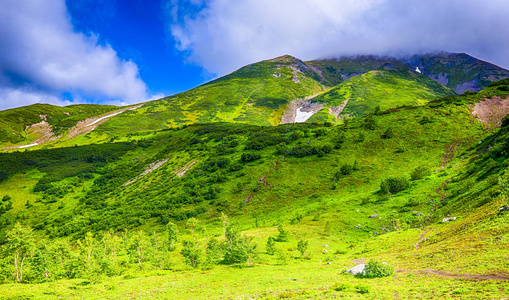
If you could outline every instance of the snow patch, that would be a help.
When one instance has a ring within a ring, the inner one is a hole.
[[[296,112],[295,123],[302,123],[304,122],[311,117],[315,113],[312,111],[308,112],[302,111],[301,110],[302,107],[299,107]]]
[[[422,74],[421,69],[420,71],[419,67],[416,67],[415,72],[417,72],[421,74]]]
[[[32,143],[32,144],[20,146],[18,148],[22,149],[20,148],[26,148],[36,146],[40,144],[37,143]]]
[[[91,123],[85,126],[87,126],[87,127],[95,124],[103,120],[114,116],[119,114],[123,112],[124,111],[121,111],[111,114],[105,116],[98,119]]]

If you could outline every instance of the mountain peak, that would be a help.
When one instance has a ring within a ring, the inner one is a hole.
[[[301,62],[301,60],[290,55],[284,55],[271,59],[267,60],[267,62],[271,62],[286,63]]]

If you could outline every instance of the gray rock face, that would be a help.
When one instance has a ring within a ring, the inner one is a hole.
[[[363,274],[365,273],[365,268],[366,264],[360,264],[346,271],[347,272],[354,275]]]

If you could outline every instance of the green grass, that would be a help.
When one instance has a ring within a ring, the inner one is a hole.
[[[359,117],[373,112],[378,105],[383,110],[399,106],[416,105],[421,105],[435,99],[455,94],[452,91],[427,77],[413,72],[402,70],[387,70],[381,69],[356,76],[340,84],[329,91],[313,99],[313,102],[324,102],[329,104],[329,106],[338,106],[348,99],[348,103],[341,114],[342,116]]]
[[[118,109],[116,106],[98,105],[72,105],[64,107],[55,106],[47,104],[35,104],[33,105],[0,111],[0,144],[7,146],[14,144],[23,143],[28,144],[41,136],[36,135],[26,131],[26,127],[40,122],[45,119],[48,122],[56,136],[63,134],[66,130],[76,125],[78,121],[103,114]]]
[[[316,123],[263,126],[229,123],[196,124],[131,136],[119,136],[119,140],[134,139],[129,142],[107,142],[102,144],[0,154],[0,196],[9,195],[14,207],[0,216],[0,280],[4,298],[55,298],[59,296],[83,298],[246,298],[395,298],[450,298],[467,299],[500,298],[509,292],[509,284],[498,280],[477,281],[434,274],[425,270],[443,271],[453,275],[487,275],[508,276],[507,249],[509,214],[497,214],[507,195],[497,179],[507,177],[509,131],[507,126],[487,132],[470,113],[468,106],[484,94],[503,93],[499,86],[492,86],[481,93],[440,99],[423,105],[391,108],[365,118],[353,119],[346,124],[333,126]],[[195,270],[186,264],[182,254],[183,240],[195,240],[203,256],[210,237],[223,241],[222,212],[257,246],[250,263],[231,265],[204,264]],[[13,258],[5,234],[17,222],[34,227],[37,246],[26,259],[24,284],[15,284]],[[362,279],[346,275],[342,272],[355,265],[352,260],[375,259],[397,268],[395,277]],[[411,181],[408,189],[389,195],[380,192],[380,181],[393,176],[408,177],[418,167],[430,171],[422,179]],[[268,255],[265,248],[268,237],[277,237],[277,225],[283,225],[289,236],[288,242],[276,242],[276,256]],[[170,221],[178,225],[181,235],[174,251],[167,251],[165,225]],[[297,249],[299,240],[309,241],[308,251],[303,259]],[[186,224],[193,216],[201,222],[194,235]],[[39,267],[42,261],[47,262],[50,278],[48,283]],[[148,167],[164,160],[165,164],[141,177]],[[240,159],[248,153],[261,157],[249,163]],[[176,174],[193,161],[192,167],[180,178]],[[357,167],[346,174],[340,171],[345,164]],[[456,217],[454,222],[440,223],[448,215]],[[389,128],[394,134],[383,137]],[[32,207],[24,207],[28,199]],[[307,148],[309,153],[296,151]]]

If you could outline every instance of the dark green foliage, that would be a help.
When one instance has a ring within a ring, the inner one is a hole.
[[[200,265],[202,257],[202,250],[198,248],[195,241],[191,241],[185,240],[182,242],[183,248],[181,251],[181,253],[184,257],[187,264],[194,268],[196,268]]]
[[[364,127],[367,129],[372,130],[376,129],[377,125],[377,123],[373,115],[371,114],[369,114],[364,120]]]
[[[430,123],[434,122],[433,121],[430,117],[426,116],[423,116],[421,120],[420,119],[419,124],[424,125]]]
[[[504,128],[508,127],[509,125],[509,115],[507,116],[505,116],[502,121],[501,123],[501,127]],[[1,180],[1,173],[0,175],[0,182]]]
[[[253,134],[249,140],[245,147],[246,150],[261,150],[265,148],[266,147],[275,145],[286,142],[286,138],[284,136],[280,135],[269,134],[265,134],[261,133],[263,134]]]
[[[406,189],[410,186],[409,180],[404,177],[390,177],[382,181],[380,187],[382,191],[382,192],[386,193],[390,192],[391,193],[397,193]]]
[[[358,277],[367,278],[378,278],[391,276],[395,274],[395,270],[394,267],[381,263],[378,261],[374,260],[370,260],[366,266],[364,272],[357,275]]]
[[[232,225],[226,226],[226,234],[224,243],[224,247],[225,251],[224,256],[222,263],[227,264],[240,264],[247,263],[253,256],[257,245],[252,242],[250,237],[243,236],[237,228]]]
[[[268,237],[266,245],[266,253],[270,255],[274,255],[276,250],[276,242],[275,238],[271,237]]]
[[[301,257],[305,257],[304,256],[308,248],[308,241],[302,240],[303,239],[299,240],[297,247],[298,251],[301,253]]]
[[[257,160],[261,158],[261,156],[260,154],[252,153],[242,153],[240,161],[243,163],[246,163],[251,162]]]
[[[421,179],[426,176],[430,174],[429,170],[424,167],[420,166],[422,167],[418,167],[412,171],[411,176],[411,180],[417,180]]]
[[[283,227],[282,225],[278,225],[277,230],[278,228],[278,235],[276,239],[276,241],[281,242],[287,242],[289,238],[288,233]]]
[[[357,161],[355,161],[353,165],[347,164],[343,164],[338,172],[335,173],[335,177],[336,179],[341,177],[342,176],[346,176],[351,174],[355,171],[359,170],[359,167]]]
[[[395,135],[395,134],[392,128],[388,128],[382,135],[381,137],[384,139],[389,139],[394,137]]]

